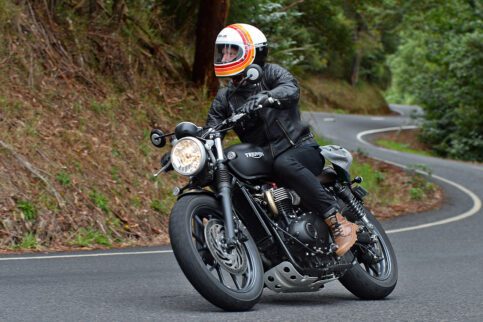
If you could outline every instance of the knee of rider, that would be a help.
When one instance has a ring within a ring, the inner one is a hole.
[[[290,175],[291,172],[295,170],[296,166],[296,162],[291,158],[288,158],[280,157],[275,160],[273,164],[273,168],[276,173],[286,175]]]

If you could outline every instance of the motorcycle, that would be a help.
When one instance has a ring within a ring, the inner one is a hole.
[[[341,257],[335,254],[336,246],[323,219],[307,210],[296,192],[285,187],[278,186],[270,180],[273,158],[262,148],[251,144],[243,143],[224,148],[221,137],[247,115],[238,112],[213,128],[201,128],[190,122],[182,122],[177,125],[174,132],[166,134],[159,129],[153,129],[150,136],[152,144],[158,147],[166,146],[166,137],[172,137],[172,149],[161,158],[161,168],[154,176],[173,170],[190,179],[186,185],[173,191],[178,199],[171,211],[169,226],[169,234],[174,255],[184,274],[197,291],[211,303],[227,311],[241,311],[250,309],[260,300],[264,286],[275,292],[312,292],[320,290],[326,283],[339,280],[346,289],[361,299],[375,300],[384,298],[390,294],[396,286],[398,275],[397,261],[390,241],[381,225],[365,206],[363,200],[368,192],[360,185],[362,177],[351,178],[349,173],[352,157],[349,151],[334,145],[320,147],[320,152],[330,163],[318,177],[323,188],[337,199],[341,207],[341,213],[349,220],[358,225],[357,240],[352,249]],[[280,103],[273,99],[269,99],[267,105]],[[271,108],[266,105],[257,108]]]

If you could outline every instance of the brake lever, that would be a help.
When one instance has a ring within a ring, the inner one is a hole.
[[[155,173],[154,172],[153,176],[156,177],[158,176],[168,168],[169,168],[170,165],[171,167],[171,159],[168,163]]]

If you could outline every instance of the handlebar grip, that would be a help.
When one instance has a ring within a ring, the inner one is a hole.
[[[279,100],[272,97],[268,97],[268,98],[264,103],[259,105],[258,108],[270,107],[271,106],[275,105],[280,106],[281,104],[281,102]]]

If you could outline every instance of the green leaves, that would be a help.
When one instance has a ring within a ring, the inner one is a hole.
[[[255,25],[265,33],[268,39],[270,49],[269,60],[280,64],[297,72],[320,73],[329,74],[333,77],[349,80],[353,71],[355,56],[359,55],[360,59],[356,69],[361,71],[360,77],[382,86],[389,84],[390,73],[385,63],[386,52],[394,52],[397,46],[398,40],[394,29],[400,19],[394,18],[403,15],[397,10],[398,6],[390,1],[370,1],[362,2],[325,0],[309,1],[265,0],[260,1],[248,0],[232,2],[229,22],[245,22]]]
[[[476,3],[474,8],[467,1],[456,0],[447,2],[430,1],[438,4],[419,11],[413,11],[407,16],[402,33],[403,41],[398,53],[389,60],[394,77],[392,96],[404,101],[422,105],[426,111],[426,120],[423,126],[422,139],[432,145],[438,154],[454,158],[483,161],[483,115],[482,111],[483,91],[482,77],[483,73],[483,23],[481,17],[481,5]]]

